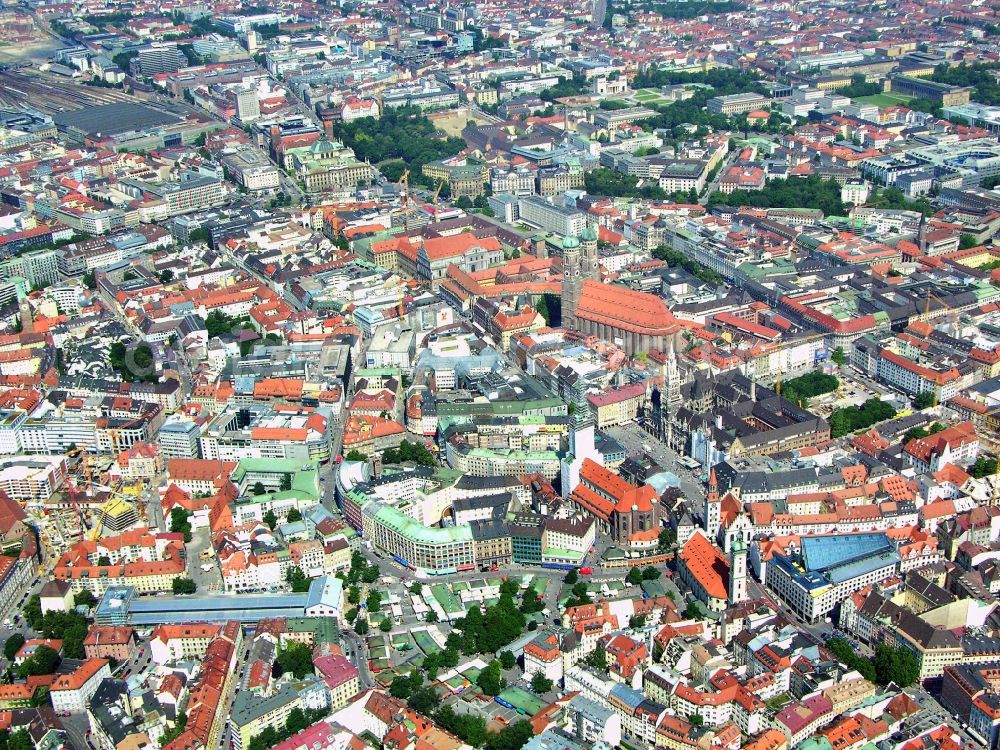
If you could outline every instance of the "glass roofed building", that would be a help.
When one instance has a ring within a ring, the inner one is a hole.
[[[899,570],[900,558],[895,546],[885,533],[859,533],[801,537],[801,551],[790,555],[776,554],[766,569],[766,582],[792,610],[810,621],[816,621],[828,615],[840,601],[855,591],[896,574]]]

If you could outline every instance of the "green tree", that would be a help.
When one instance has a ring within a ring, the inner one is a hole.
[[[491,736],[486,744],[487,750],[519,750],[535,735],[530,723],[524,719],[503,728],[500,732]]]
[[[40,594],[33,594],[29,599],[24,608],[23,613],[25,619],[34,630],[39,630],[43,621],[43,616],[41,611],[40,598]]]
[[[457,712],[450,706],[443,706],[434,713],[433,718],[438,725],[454,734],[465,742],[474,747],[481,747],[486,741],[489,735],[486,728],[485,718],[471,714]]]
[[[407,702],[410,708],[426,716],[432,716],[439,703],[439,699],[437,693],[431,688],[425,685],[421,685],[413,689]]]
[[[356,605],[360,603],[361,597],[361,590],[356,586],[351,586],[348,590],[347,599],[350,604]]]
[[[15,632],[8,637],[4,644],[4,655],[8,661],[12,661],[25,642],[24,636],[20,633]]]
[[[405,699],[409,697],[413,690],[421,685],[422,681],[419,673],[415,672],[410,675],[400,674],[393,677],[389,690],[390,694],[394,697],[400,699]]]
[[[629,623],[629,627],[633,629],[640,628],[644,627],[646,623],[646,615],[642,614],[638,615],[634,615],[630,616]]]
[[[366,599],[366,607],[369,612],[375,612],[380,609],[382,600],[382,594],[377,590],[370,590]]]
[[[302,514],[297,508],[293,507],[294,508],[290,509],[286,517],[287,522],[291,523],[293,522],[297,522],[302,520]]]
[[[278,520],[276,515],[272,509],[268,509],[263,516],[263,522],[269,529],[273,531],[277,525]]]
[[[455,206],[463,210],[468,211],[472,210],[474,207],[472,200],[467,196],[463,195],[458,198],[455,202]]]
[[[640,584],[643,579],[643,575],[641,571],[638,567],[631,567],[625,579],[627,583],[635,585]]]
[[[170,516],[170,532],[182,534],[185,543],[189,543],[192,538],[192,528],[190,522],[190,515],[183,507],[177,506],[171,509]]]
[[[818,371],[814,371],[801,376],[787,380],[781,385],[781,395],[793,403],[805,406],[811,397],[835,391],[839,386],[839,381],[836,377]]]
[[[351,449],[345,456],[345,461],[360,461],[364,462],[368,460],[367,456],[356,449]]]
[[[860,407],[848,407],[835,410],[830,416],[831,437],[836,438],[869,427],[874,424],[895,417],[896,413],[891,405],[877,398],[873,397],[866,400]]]
[[[522,596],[521,612],[525,614],[530,614],[544,610],[544,602],[532,584],[525,589]]]
[[[8,744],[9,750],[35,750],[36,746],[30,734],[27,729],[20,729],[9,735]]]
[[[98,601],[97,597],[89,590],[84,590],[76,593],[74,596],[74,606],[81,606],[92,607],[96,605]]]
[[[571,588],[571,597],[565,603],[565,607],[569,607],[585,605],[591,603],[591,598],[588,592],[587,584],[583,581],[580,581]]]
[[[761,191],[749,191],[737,190],[727,195],[717,191],[710,195],[707,202],[709,206],[720,205],[751,206],[757,208],[812,208],[821,210],[825,215],[844,216],[844,206],[840,194],[840,185],[834,180],[812,175],[804,178],[794,178],[768,181]]]
[[[579,575],[577,569],[570,569],[566,574],[564,578],[564,583],[568,585],[572,585],[576,584],[579,579]]]
[[[540,695],[549,692],[553,686],[552,680],[548,679],[542,671],[538,671],[532,676],[531,683],[532,691]]]
[[[110,557],[105,555],[101,555],[98,559],[97,566],[106,567],[111,566],[111,562]]]
[[[296,679],[300,679],[313,672],[312,655],[311,649],[305,644],[293,641],[286,644],[284,648],[279,651],[275,662],[279,668],[279,674],[291,673]]]
[[[410,186],[417,184],[437,188],[431,179],[422,174],[422,168],[426,163],[454,155],[466,147],[464,141],[458,137],[439,138],[435,124],[422,113],[419,107],[386,108],[378,120],[367,118],[335,123],[334,136],[353,149],[357,159],[375,164],[386,162],[383,173],[399,179],[399,161],[410,169]]]
[[[659,532],[658,546],[660,551],[666,551],[674,547],[677,541],[677,535],[675,530],[669,527],[666,527]]]
[[[983,478],[997,473],[998,463],[997,459],[979,455],[967,472],[974,478]]]
[[[393,627],[393,622],[387,615],[381,622],[379,626],[381,631],[386,632],[390,632]]]
[[[266,487],[264,486],[262,482],[258,481],[251,488],[251,495],[256,496],[263,495],[267,493]]]
[[[309,726],[304,713],[300,707],[294,707],[289,713],[285,723],[285,731],[290,736],[295,734],[303,730]]]
[[[430,623],[434,623],[438,622],[438,615],[433,609],[429,609],[425,616],[425,622]]]
[[[857,671],[866,679],[873,682],[877,680],[876,671],[873,662],[858,655],[853,647],[844,638],[836,637],[828,640],[825,645],[828,650],[841,662],[849,668]]]
[[[182,595],[194,594],[197,589],[197,585],[192,579],[184,577],[179,577],[172,580],[172,590],[175,595],[181,594]]]
[[[485,694],[492,697],[498,695],[506,686],[506,681],[502,678],[501,665],[498,660],[494,660],[485,668],[481,671],[476,680],[476,684],[482,689]]]
[[[934,391],[922,391],[911,401],[915,409],[926,409],[934,406],[936,402],[936,395]]]
[[[602,646],[599,645],[588,654],[584,661],[589,666],[602,672],[607,670],[608,666],[606,652]]]
[[[433,453],[422,443],[403,440],[397,448],[386,449],[383,453],[383,462],[387,464],[410,462],[425,466],[435,466],[437,462]]]
[[[311,581],[298,566],[290,566],[286,574],[286,580],[290,585],[293,592],[300,593],[308,592],[310,587]]]
[[[996,75],[997,67],[996,63],[976,63],[970,64],[963,62],[956,66],[945,64],[938,65],[930,78],[936,82],[959,86],[970,86],[976,88],[972,98],[977,102],[993,106],[1000,106],[1000,87]]]
[[[656,568],[652,566],[647,566],[642,572],[642,576],[643,580],[655,580],[659,579],[662,575],[661,571]]]
[[[839,366],[843,367],[846,363],[846,356],[843,347],[839,346],[832,351],[831,356],[831,360]]]
[[[71,625],[64,630],[62,640],[63,641],[62,652],[65,657],[75,659],[82,659],[86,657],[84,643],[87,636],[89,628],[85,622],[78,622]]]
[[[354,626],[354,632],[359,635],[364,636],[369,632],[369,626],[367,621],[364,617],[359,617]]]
[[[699,714],[692,714],[687,717],[688,722],[693,726],[700,727],[704,725],[704,718]]]
[[[517,663],[516,658],[511,651],[505,650],[498,654],[502,669],[506,671],[513,669]]]
[[[29,658],[20,664],[17,671],[19,677],[24,679],[30,676],[43,675],[47,675],[55,673],[60,661],[60,657],[58,652],[47,646],[43,645],[37,647]]]
[[[891,682],[902,688],[912,685],[919,679],[920,671],[919,661],[915,653],[907,647],[892,647],[885,644],[879,644],[876,648],[874,663],[877,682],[884,685]]]

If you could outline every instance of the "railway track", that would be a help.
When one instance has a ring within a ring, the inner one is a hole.
[[[0,71],[0,100],[7,106],[27,106],[48,114],[114,103],[143,101],[122,91],[97,87],[86,86],[74,79],[62,79],[36,71],[18,70]]]

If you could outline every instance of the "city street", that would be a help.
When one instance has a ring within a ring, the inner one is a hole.
[[[71,744],[76,750],[93,750],[94,746],[90,742],[88,738],[89,726],[88,718],[86,712],[76,712],[69,716],[61,717],[60,720],[67,734]]]
[[[373,677],[368,667],[367,650],[364,639],[348,627],[340,630],[342,639],[341,645],[345,655],[354,665],[358,670],[361,689],[366,690],[374,685]]]
[[[705,487],[695,471],[689,470],[678,463],[678,454],[635,423],[629,423],[624,425],[608,427],[604,431],[624,446],[629,457],[647,454],[658,464],[678,477],[682,494],[687,498],[693,509],[699,510],[706,492]]]

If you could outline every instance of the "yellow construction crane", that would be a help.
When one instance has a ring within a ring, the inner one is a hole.
[[[946,310],[951,310],[951,306],[928,289],[925,297],[924,316],[925,320],[929,319],[930,307],[931,300],[932,298],[942,304]]]
[[[442,179],[434,193],[432,201],[434,209],[434,221],[436,224],[439,220],[438,207],[438,201],[439,195],[445,184],[447,180]]]

